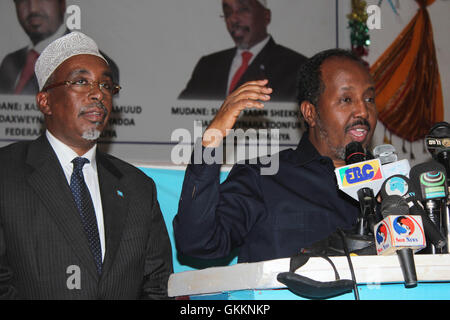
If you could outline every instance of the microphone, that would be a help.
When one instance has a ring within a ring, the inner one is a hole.
[[[373,227],[370,230],[370,236],[368,226],[375,223],[375,217],[370,216],[369,223],[367,221],[366,212],[372,212],[375,204],[373,193],[379,191],[383,182],[383,178],[381,170],[381,164],[379,159],[372,159],[372,156],[366,152],[360,143],[356,142],[351,142],[346,146],[345,151],[346,166],[340,167],[335,169],[335,173],[339,189],[360,203],[360,212],[354,229],[345,232],[345,242],[350,252],[355,251],[361,252],[364,250],[375,251],[374,238],[372,234]],[[340,241],[335,241],[332,243],[341,249],[339,246]],[[359,190],[365,188],[367,193]]]
[[[382,165],[383,165],[397,161],[397,156],[396,152],[395,147],[389,144],[383,144],[385,145],[380,145],[375,147],[373,150],[373,154],[375,157],[380,159]]]
[[[447,186],[450,186],[450,126],[448,122],[439,122],[434,125],[430,130],[429,134],[425,138],[427,148],[434,160],[438,161],[442,165],[445,167],[447,180]],[[447,202],[441,218],[444,232],[446,232],[447,242],[448,244],[450,241],[450,202]],[[448,246],[446,252],[449,252],[449,248]]]
[[[381,199],[383,200],[391,196],[399,196],[403,198],[408,206],[411,215],[417,215],[421,216],[424,229],[427,240],[429,242],[437,248],[441,248],[446,245],[446,240],[438,228],[429,217],[416,197],[416,193],[414,187],[411,182],[410,179],[403,175],[393,175],[385,180],[381,188],[380,193]]]
[[[448,235],[448,231],[446,225],[442,223],[445,219],[444,212],[446,213],[446,210],[442,210],[446,205],[448,194],[447,177],[446,179],[445,169],[441,164],[434,160],[433,160],[414,166],[411,170],[410,175],[412,183],[415,184],[418,200],[422,202],[428,215],[431,220],[443,234]],[[448,248],[437,248],[431,247],[431,253],[441,253],[448,252]]]
[[[406,288],[411,288],[417,286],[417,277],[414,259],[414,253],[426,247],[426,243],[424,231],[422,225],[422,220],[420,216],[409,215],[409,206],[403,197],[396,195],[392,195],[386,197],[382,202],[381,211],[384,219],[375,226],[374,230],[377,255],[392,255],[395,251],[398,257],[404,279],[404,284]]]
[[[370,188],[374,191],[375,195],[379,191],[382,185],[384,178],[381,168],[381,163],[379,159],[371,159],[365,152],[360,143],[356,142],[352,142],[346,146],[346,166],[340,167],[335,169],[335,173],[337,180],[339,189],[359,202],[359,198],[357,192],[362,186]],[[355,150],[355,145],[358,150]]]
[[[407,159],[397,161],[397,156],[395,153],[395,148],[391,145],[383,145],[375,147],[373,151],[375,159],[373,159],[368,152],[364,150],[361,144],[357,142],[351,142],[346,147],[346,166],[335,169],[335,173],[340,190],[359,202],[358,192],[362,186],[372,189],[375,195],[378,193],[386,178],[398,174],[409,176],[410,166]]]
[[[348,144],[345,148],[345,158],[346,164],[351,164],[365,161],[369,159],[363,147],[360,142],[353,141]]]
[[[439,122],[434,125],[430,130],[429,134],[425,138],[427,148],[434,160],[438,161],[440,163],[445,167],[447,179],[449,178],[450,174],[450,126],[448,122]]]
[[[396,152],[395,147],[389,144],[384,144],[386,145],[381,145],[377,146],[373,149],[373,153],[376,158],[380,159],[382,165],[382,169],[384,177],[389,177],[397,174],[401,174],[409,177],[410,167],[408,159],[398,160]]]
[[[379,178],[382,179],[379,160],[370,160],[371,157],[367,155],[360,142],[353,141],[346,146],[345,153],[346,164],[351,165],[343,168],[347,182],[352,183],[357,187],[356,191],[357,199],[360,204],[360,215],[357,224],[357,235],[366,235],[372,232],[375,221],[375,207],[376,203],[373,188],[375,187],[368,180],[378,177],[374,169],[376,166],[378,174],[380,172]]]

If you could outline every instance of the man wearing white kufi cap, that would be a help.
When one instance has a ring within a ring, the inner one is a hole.
[[[92,39],[80,32],[74,31],[54,41],[44,49],[39,59],[36,61],[35,72],[37,78],[40,92],[43,89],[44,85],[50,76],[56,69],[60,65],[70,57],[83,54],[92,55],[99,57],[105,61],[108,64],[107,60],[101,55],[96,44],[93,39]]]
[[[195,67],[191,77],[185,88],[179,95],[178,99],[193,99],[222,100],[237,88],[249,81],[267,79],[273,91],[272,96],[272,101],[296,101],[296,83],[297,71],[306,60],[303,55],[276,43],[269,34],[267,28],[271,21],[271,13],[266,0],[222,0],[223,15],[226,27],[236,47],[207,55],[201,58]]]
[[[107,124],[114,96],[121,88],[112,81],[111,69],[93,39],[79,32],[72,32],[56,40],[46,47],[36,62],[35,71],[40,91],[36,97],[37,105],[45,117],[46,133],[36,140],[15,143],[0,149],[0,262],[0,298],[49,299],[136,299],[140,298],[167,299],[167,280],[173,269],[171,247],[164,221],[158,204],[154,182],[134,166],[96,149],[96,141]]]

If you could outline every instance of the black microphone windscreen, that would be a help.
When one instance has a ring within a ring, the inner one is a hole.
[[[450,138],[450,124],[447,122],[438,122],[431,128],[428,135],[431,136],[439,138]]]
[[[385,180],[380,190],[380,194],[383,199],[389,196],[395,195],[404,196],[411,192],[413,188],[411,185],[411,181],[406,176],[402,175],[393,175]]]
[[[432,160],[427,162],[419,164],[413,167],[410,172],[410,179],[413,186],[416,191],[417,198],[421,201],[425,201],[434,198],[442,198],[448,196],[448,191],[446,185],[446,171],[445,167],[435,160]],[[436,192],[438,187],[440,187],[440,193]],[[433,187],[433,189],[427,187],[429,186]],[[427,192],[432,191],[434,192]]]
[[[345,160],[347,165],[365,161],[367,160],[367,157],[365,151],[363,147],[360,142],[354,141],[348,144],[345,148]]]
[[[404,198],[398,195],[392,195],[387,197],[382,201],[381,206],[381,213],[383,217],[384,218],[390,215],[408,215],[409,213],[409,207],[407,203]]]
[[[445,166],[447,171],[447,175],[450,174],[450,161],[449,157],[450,149],[450,124],[447,122],[438,122],[431,128],[428,134],[425,139],[427,148],[433,158],[441,163]]]

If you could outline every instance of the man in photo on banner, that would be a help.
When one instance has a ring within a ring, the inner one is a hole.
[[[227,95],[242,84],[251,80],[268,79],[273,90],[272,101],[295,101],[296,95],[296,80],[299,67],[307,59],[303,55],[276,43],[267,30],[271,20],[271,10],[267,7],[267,0],[222,0],[223,15],[226,27],[235,44],[235,47],[208,55],[201,58],[195,67],[191,77],[185,88],[179,95],[178,99],[220,100],[224,100]]]
[[[0,68],[0,94],[10,94],[35,95],[39,91],[37,80],[34,74],[34,68],[36,61],[44,48],[58,38],[70,32],[67,28],[64,22],[64,17],[66,9],[66,0],[14,0],[18,21],[30,40],[27,46],[8,54],[1,63]],[[115,62],[111,59],[103,52],[101,52],[102,56],[107,60],[113,75],[113,79],[115,83],[119,83],[119,70]]]

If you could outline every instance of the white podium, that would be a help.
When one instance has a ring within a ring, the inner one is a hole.
[[[242,300],[278,300],[303,299],[288,290],[285,285],[277,281],[277,274],[289,271],[290,258],[253,263],[242,263],[224,267],[214,267],[200,270],[175,273],[170,276],[168,286],[168,293],[170,297],[180,297],[192,299]],[[418,283],[417,287],[408,289],[404,287],[404,280],[397,256],[351,256],[359,291],[360,299],[397,299],[450,299],[450,254],[434,255],[417,254],[414,256]],[[335,281],[335,273],[329,262],[322,258],[315,257],[309,259],[307,263],[295,272],[317,281]],[[350,269],[346,256],[330,257],[337,269],[341,279],[351,279]],[[349,293],[335,299],[354,299],[354,294]]]

